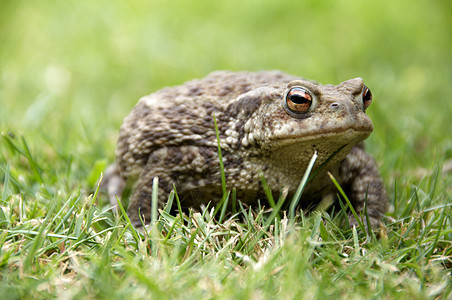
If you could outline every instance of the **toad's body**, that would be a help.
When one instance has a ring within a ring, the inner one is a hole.
[[[140,224],[139,210],[146,220],[150,219],[152,178],[159,177],[159,200],[162,205],[175,184],[183,206],[196,206],[219,201],[222,192],[217,143],[213,115],[217,118],[227,186],[236,189],[238,199],[251,205],[265,199],[259,176],[261,171],[276,196],[283,186],[288,188],[289,196],[294,193],[314,152],[318,154],[314,170],[323,164],[329,157],[333,156],[317,175],[306,187],[301,199],[302,206],[314,205],[323,197],[337,192],[326,172],[331,171],[347,192],[356,210],[362,213],[367,196],[369,214],[373,224],[377,224],[386,208],[386,197],[383,183],[374,160],[364,151],[361,141],[367,138],[373,129],[372,123],[364,111],[371,102],[371,94],[360,78],[349,80],[337,86],[328,85],[324,86],[279,71],[247,72],[236,73],[221,71],[210,74],[204,79],[190,81],[183,85],[163,89],[141,99],[123,123],[118,141],[116,170],[124,180],[136,180],[128,211],[129,216],[136,226]],[[121,192],[120,188],[112,186],[110,181],[110,195]]]

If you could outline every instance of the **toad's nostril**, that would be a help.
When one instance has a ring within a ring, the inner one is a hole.
[[[338,103],[332,103],[331,106],[332,109],[338,109],[340,106],[340,104]]]

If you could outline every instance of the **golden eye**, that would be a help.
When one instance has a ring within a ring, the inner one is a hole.
[[[363,94],[362,94],[364,110],[368,108],[370,105],[372,101],[372,94],[369,88],[365,86],[363,90]]]
[[[296,114],[303,113],[307,112],[310,107],[312,103],[312,97],[309,91],[303,88],[299,87],[293,87],[286,95],[286,106],[291,112]]]

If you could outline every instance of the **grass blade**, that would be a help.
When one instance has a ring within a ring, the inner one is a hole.
[[[334,177],[329,171],[328,174],[328,175],[336,187],[339,191],[341,195],[345,200],[347,204],[348,207],[352,213],[356,220],[359,226],[363,232],[367,232],[361,220],[356,212],[347,196],[337,181]]]
[[[289,213],[289,218],[293,220],[295,217],[295,210],[298,205],[300,199],[304,189],[306,185],[310,174],[317,158],[317,151],[315,151],[311,158],[311,159],[301,181],[293,198],[290,206]]]
[[[222,188],[223,195],[226,194],[226,189],[227,191],[226,185],[226,181],[224,167],[222,156],[221,145],[220,141],[220,137],[218,128],[216,118],[214,114],[212,114],[212,115],[214,122],[215,129],[217,142],[218,146],[218,152],[220,167],[221,178]]]

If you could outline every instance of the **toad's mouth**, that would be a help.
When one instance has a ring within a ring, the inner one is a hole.
[[[316,131],[311,133],[307,132],[303,132],[297,136],[296,134],[290,135],[276,136],[270,139],[272,144],[275,146],[285,146],[297,144],[312,144],[313,148],[317,148],[317,143],[321,148],[321,145],[340,145],[355,144],[366,139],[372,133],[372,128],[367,128],[359,127],[353,128],[347,127],[347,129],[341,130],[337,128],[334,130]]]
[[[341,144],[357,142],[366,139],[373,130],[373,125],[368,115],[363,112],[359,113],[352,113],[345,115],[335,115],[327,116],[318,114],[312,116],[308,119],[304,120],[300,119],[288,119],[283,121],[275,122],[265,131],[268,140],[274,145],[289,145],[295,143],[303,143],[323,141],[325,145],[329,141],[336,141]]]
[[[315,170],[324,163],[330,164],[335,164],[343,160],[353,147],[367,138],[371,132],[367,131],[358,131],[353,128],[349,128],[341,132],[327,132],[310,136],[293,137],[285,139],[276,140],[271,143],[271,149],[269,149],[269,153],[273,161],[277,161],[280,169],[289,169],[293,171],[294,168],[301,172],[298,176],[302,176],[310,158],[316,153],[317,157],[314,167]]]

